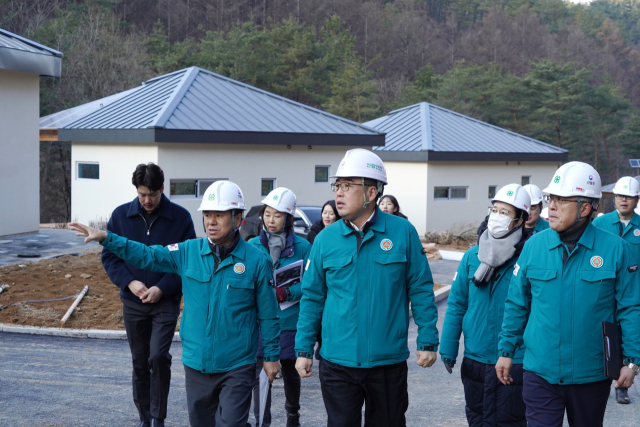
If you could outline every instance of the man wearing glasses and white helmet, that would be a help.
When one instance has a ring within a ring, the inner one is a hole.
[[[640,361],[640,289],[638,278],[638,265],[626,243],[619,237],[593,226],[591,220],[602,196],[600,176],[592,166],[579,162],[570,162],[558,168],[545,192],[549,210],[550,230],[532,236],[526,244],[514,270],[508,294],[499,345],[500,357],[496,365],[496,375],[503,384],[512,384],[511,368],[514,356],[520,346],[525,345],[523,399],[526,406],[526,416],[529,427],[562,427],[565,412],[571,427],[602,427],[612,381],[605,377],[601,321],[619,322],[622,330],[622,347],[625,359],[615,386],[629,387],[633,383]]]
[[[239,230],[245,205],[241,189],[230,181],[216,181],[204,193],[199,210],[203,212],[203,224],[207,235],[207,239],[195,239],[166,246],[147,246],[114,234],[75,223],[70,223],[70,228],[85,237],[85,242],[96,241],[122,259],[142,269],[179,274],[183,282],[184,309],[180,329],[183,350],[182,361],[184,365],[188,412],[191,426],[246,427],[249,413],[254,382],[259,329],[262,335],[264,352],[264,369],[271,381],[279,370],[279,336],[280,332],[276,294],[270,285],[272,274],[271,264],[263,254],[239,237]]]
[[[634,212],[638,202],[638,197],[640,194],[640,183],[633,177],[627,176],[619,179],[613,189],[616,210],[594,219],[593,224],[594,225],[619,236],[628,242],[636,262],[640,262],[640,216]],[[618,387],[616,390],[616,399],[618,403],[625,404],[630,404],[630,399],[628,393],[628,389],[624,387]]]
[[[408,407],[407,375],[409,306],[411,300],[413,316],[418,327],[417,348],[417,364],[425,368],[434,365],[438,345],[437,310],[434,300],[433,281],[424,250],[416,230],[407,220],[380,211],[376,204],[387,181],[385,168],[379,157],[368,150],[356,149],[347,152],[339,166],[332,186],[338,211],[343,219],[328,226],[316,237],[303,280],[301,304],[296,339],[297,369],[302,378],[311,376],[316,335],[322,322],[322,343],[319,376],[328,419],[327,425],[333,427],[361,426],[362,408],[365,404],[365,426],[393,427],[406,426],[405,413]]]

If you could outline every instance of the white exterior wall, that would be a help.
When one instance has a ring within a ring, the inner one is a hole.
[[[33,232],[38,232],[40,221],[39,198],[39,76],[35,74],[4,70],[0,69],[0,221],[0,236]]]
[[[427,203],[425,195],[427,194],[427,171],[430,166],[426,163],[394,162],[384,162],[389,183],[385,188],[384,193],[395,196],[398,200],[402,213],[406,215],[410,221],[418,231],[420,235],[423,235],[427,228]]]
[[[71,182],[71,218],[85,224],[91,221],[108,219],[115,208],[134,199],[137,194],[135,187],[131,183],[132,174],[138,164],[151,162],[158,163],[158,147],[154,144],[102,144],[73,142],[71,158],[72,173]],[[99,179],[84,179],[78,178],[78,162],[99,163]],[[165,187],[168,193],[168,185]]]
[[[556,162],[510,162],[433,162],[429,163],[427,201],[427,229],[434,229],[438,231],[453,228],[463,230],[476,227],[485,218],[490,202],[488,195],[488,189],[489,185],[495,185],[498,189],[507,184],[514,183],[520,184],[522,176],[530,176],[530,183],[536,185],[542,189],[548,185],[554,173],[560,165]],[[445,186],[468,186],[467,200],[434,200],[434,187],[443,187]]]
[[[310,150],[305,146],[293,146],[288,150],[286,146],[258,145],[218,145],[208,144],[164,143],[159,146],[158,164],[162,167],[165,175],[165,194],[169,195],[169,187],[171,179],[213,179],[226,178],[239,185],[243,192],[247,209],[261,203],[261,180],[275,178],[275,187],[286,186],[296,193],[298,205],[313,205],[320,206],[333,197],[329,183],[315,183],[315,166],[329,166],[329,175],[335,172],[340,161],[349,147],[324,147],[315,146]],[[197,235],[202,235],[201,213],[197,211],[201,198],[179,196],[171,198],[173,202],[182,206],[190,212],[193,218]]]
[[[408,162],[393,162],[389,161],[384,163],[387,170],[389,184],[385,190],[385,194],[391,194],[397,197],[403,213],[407,216],[422,237],[428,228],[440,231],[453,228],[460,231],[477,226],[485,216],[490,202],[488,196],[488,187],[494,184],[498,188],[510,183],[521,183],[522,176],[530,176],[530,183],[537,185],[542,189],[547,186],[553,174],[559,166],[557,162],[502,162],[432,162],[428,163]],[[434,187],[468,187],[466,200],[434,200]]]

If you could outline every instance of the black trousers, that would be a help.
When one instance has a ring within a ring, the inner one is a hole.
[[[280,360],[282,377],[284,383],[285,403],[285,409],[288,414],[297,414],[300,409],[300,401],[301,379],[295,367],[295,360]],[[259,381],[259,377],[260,373],[263,368],[263,358],[258,356],[256,367],[256,379],[253,391],[254,413],[256,420],[256,426],[259,421],[260,404]],[[271,392],[272,388],[270,383],[265,409],[262,427],[269,427],[271,424]]]
[[[405,415],[409,403],[408,399],[407,380],[408,368],[406,362],[364,369],[341,366],[324,359],[319,368],[319,375],[323,398],[328,417],[327,426],[332,427],[347,427],[360,426],[362,418],[362,407],[365,403],[365,427],[403,427],[407,425]]]
[[[610,392],[612,379],[590,383],[573,385],[561,385],[551,384],[539,376],[529,371],[524,371],[524,380],[523,398],[526,405],[526,418],[530,427],[559,427],[563,425],[564,414],[566,409],[569,425],[573,427],[602,427],[605,412]]]
[[[513,379],[513,383],[509,385],[503,385],[496,376],[495,365],[482,363],[466,357],[462,361],[461,370],[461,378],[464,387],[467,419],[470,427],[526,427],[525,406],[522,398],[523,378],[523,364],[513,364],[510,374]]]
[[[255,364],[241,366],[225,373],[208,374],[192,369],[185,365],[185,377],[188,413],[191,427],[250,427],[248,420],[251,403],[251,394],[255,378]]]
[[[180,304],[172,301],[163,299],[157,303],[151,304],[139,304],[121,297],[123,304],[123,316],[132,358],[133,371],[132,375],[133,399],[138,410],[141,421],[150,422],[152,418],[165,420],[167,412],[167,403],[171,378],[171,363],[172,357],[169,352],[180,310]]]

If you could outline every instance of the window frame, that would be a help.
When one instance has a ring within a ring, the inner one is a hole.
[[[433,196],[435,201],[469,201],[469,186],[435,186]],[[465,189],[465,198],[460,197],[452,198],[452,189]],[[435,191],[438,189],[444,189],[445,187],[447,190],[447,197],[445,198],[435,196]]]
[[[100,180],[100,163],[98,162],[84,161],[76,161],[76,179],[79,180],[92,180],[90,181]],[[98,167],[98,178],[92,178],[80,177],[80,167],[81,163],[83,165],[97,165]]]
[[[521,186],[523,186],[531,184],[531,176],[523,176],[525,175],[521,176]],[[525,178],[527,179],[527,183],[526,184],[523,182]]]
[[[315,165],[314,170],[314,183],[319,184],[325,184],[330,182],[330,178],[331,172],[330,165]],[[327,179],[324,181],[318,181],[317,178],[317,169],[319,168],[326,168],[327,175],[326,173]]]
[[[273,189],[277,188],[276,182],[276,178],[261,178],[261,188],[260,192],[262,197],[267,196]],[[272,183],[271,190],[265,194],[263,192],[263,185],[265,181],[271,181]]]
[[[493,199],[495,196],[496,195],[498,186],[496,185],[489,185],[488,188],[488,199]],[[493,189],[493,195],[491,195],[491,189]]]

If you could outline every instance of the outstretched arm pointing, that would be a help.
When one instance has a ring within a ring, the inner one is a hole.
[[[84,241],[86,243],[93,241],[100,243],[104,241],[107,237],[107,232],[100,230],[78,223],[69,223],[69,228],[72,230],[77,232],[76,236],[86,237]]]

